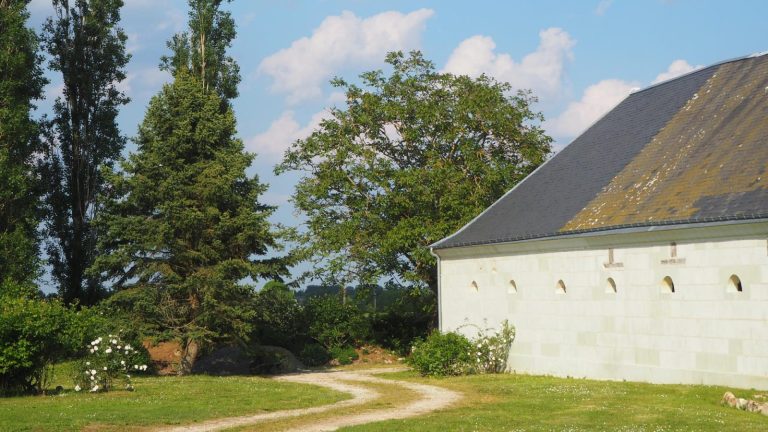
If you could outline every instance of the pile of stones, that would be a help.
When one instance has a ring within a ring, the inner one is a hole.
[[[722,398],[721,403],[728,406],[750,412],[758,412],[764,415],[768,416],[768,402],[759,402],[755,400],[741,398],[737,398],[732,392],[726,392]],[[765,399],[763,395],[758,395],[761,399]]]

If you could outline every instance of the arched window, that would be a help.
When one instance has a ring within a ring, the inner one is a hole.
[[[661,284],[661,289],[662,293],[674,293],[675,291],[675,286],[673,281],[671,277],[669,276],[665,276],[662,281]]]
[[[737,293],[738,292],[743,292],[743,287],[742,283],[740,279],[737,275],[733,274],[734,275],[731,275],[728,281],[727,292]]]
[[[470,285],[470,288],[475,289],[473,290],[478,291],[478,286],[477,282],[473,280]]]
[[[617,291],[616,283],[614,279],[609,277],[608,279],[607,277],[605,291],[607,293],[615,294]]]
[[[515,281],[510,279],[508,289],[508,293],[512,294],[516,294],[517,292],[517,286]]]
[[[556,285],[556,291],[563,294],[566,293],[566,286],[563,280],[558,280],[557,284]]]

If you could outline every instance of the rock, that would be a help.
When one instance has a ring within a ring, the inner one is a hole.
[[[737,399],[734,394],[730,392],[726,392],[723,397],[721,401],[722,404],[727,405],[731,407],[735,407],[736,405]]]
[[[762,404],[760,411],[761,414],[767,416],[768,416],[768,404]]]
[[[746,407],[746,411],[751,412],[756,412],[760,411],[761,407],[761,404],[753,400],[748,400],[747,403]]]
[[[736,405],[736,408],[742,410],[746,410],[748,400],[747,400],[743,398],[738,398]]]

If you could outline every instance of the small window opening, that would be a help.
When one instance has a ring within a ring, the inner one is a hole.
[[[664,277],[661,284],[662,292],[667,293],[674,293],[675,291],[675,286],[673,281],[671,277],[667,276],[665,277]]]
[[[473,280],[470,285],[470,288],[475,289],[473,290],[478,291],[478,286],[477,282]]]
[[[670,245],[670,257],[673,258],[677,258],[677,246],[676,242],[671,242]]]
[[[566,286],[562,280],[559,280],[556,285],[556,289],[558,293],[566,293]]]
[[[608,251],[608,264],[614,264],[614,250],[613,248],[609,248]]]
[[[728,283],[727,292],[743,292],[743,287],[742,283],[740,279],[736,274],[730,276]]]
[[[616,284],[614,280],[614,279],[609,277],[606,281],[606,287],[605,292],[615,294],[617,291]]]
[[[508,292],[512,294],[516,294],[517,292],[517,286],[515,281],[514,280],[510,280],[509,283]]]

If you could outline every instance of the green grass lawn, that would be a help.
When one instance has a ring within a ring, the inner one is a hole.
[[[719,402],[725,390],[732,390],[739,397],[750,397],[757,392],[709,386],[659,385],[622,382],[613,382],[520,375],[482,375],[437,379],[422,378],[413,373],[382,374],[381,376],[432,384],[461,391],[467,396],[457,407],[412,419],[383,422],[343,429],[347,431],[633,431],[768,431],[768,417],[720,406]]]
[[[125,430],[128,425],[138,430],[140,426],[189,423],[208,419],[327,404],[348,398],[345,394],[314,386],[274,381],[258,377],[223,377],[201,376],[171,377],[140,377],[134,379],[135,392],[119,391],[94,394],[73,392],[66,367],[59,367],[51,386],[61,385],[68,389],[60,395],[0,398],[0,431],[74,431],[88,427],[93,430]]]

